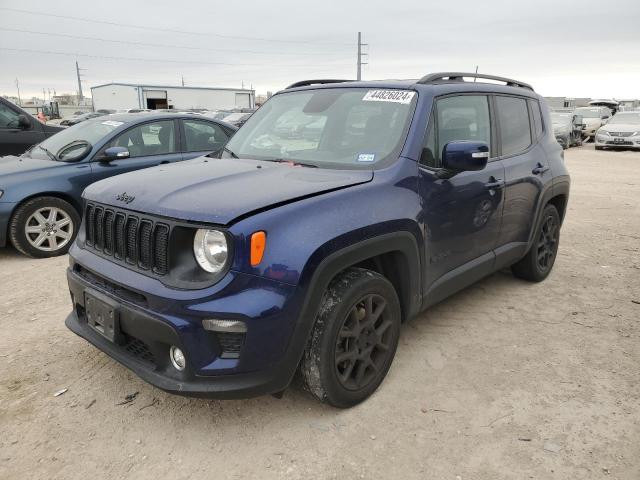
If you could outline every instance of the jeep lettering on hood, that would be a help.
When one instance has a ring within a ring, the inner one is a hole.
[[[93,184],[85,190],[84,198],[101,203],[122,207],[123,200],[135,197],[135,202],[129,208],[148,213],[187,220],[226,225],[235,219],[251,212],[363,183],[371,181],[374,173],[368,170],[338,170],[300,167],[282,163],[244,159],[227,159],[201,158],[196,160],[158,167],[110,178]]]

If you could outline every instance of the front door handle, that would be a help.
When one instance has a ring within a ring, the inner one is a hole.
[[[494,190],[503,188],[505,184],[505,181],[501,179],[496,179],[494,176],[490,177],[489,182],[485,183],[485,187],[489,190]]]
[[[532,174],[537,175],[541,175],[545,173],[545,172],[549,170],[549,167],[547,166],[542,165],[541,163],[537,163],[537,166],[532,170]]]

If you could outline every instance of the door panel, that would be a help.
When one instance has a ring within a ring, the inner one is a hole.
[[[499,185],[491,189],[489,184],[498,183],[504,178],[504,169],[501,161],[491,161],[484,170],[475,172],[462,172],[447,180],[437,178],[433,171],[420,169],[420,187],[423,200],[423,215],[426,232],[426,284],[427,288],[445,274],[492,251],[496,247],[500,232],[503,209],[503,190]]]
[[[499,242],[500,246],[516,242],[528,242],[529,236],[534,227],[535,215],[545,180],[551,179],[547,159],[542,147],[538,144],[534,118],[530,110],[533,105],[529,102],[529,109],[525,99],[514,97],[496,96],[496,105],[505,171],[505,204],[502,229]]]

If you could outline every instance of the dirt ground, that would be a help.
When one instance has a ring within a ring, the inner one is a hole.
[[[269,396],[242,401],[212,401],[171,396],[150,386],[66,329],[63,322],[71,306],[65,280],[66,257],[31,261],[6,248],[0,254],[0,479],[49,479],[124,478],[149,479],[320,478],[487,479],[640,479],[640,152],[597,152],[590,145],[566,151],[566,159],[574,182],[555,269],[547,281],[536,285],[517,280],[507,272],[498,273],[445,301],[404,326],[398,353],[388,376],[376,394],[366,402],[345,412],[321,405],[296,388],[289,389],[281,400]],[[124,397],[137,392],[137,396],[127,404]],[[65,388],[69,391],[55,398],[54,393]]]

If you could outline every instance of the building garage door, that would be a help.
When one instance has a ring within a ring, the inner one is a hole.
[[[250,94],[246,93],[236,93],[235,96],[235,106],[239,108],[249,108],[251,107],[250,100]]]

